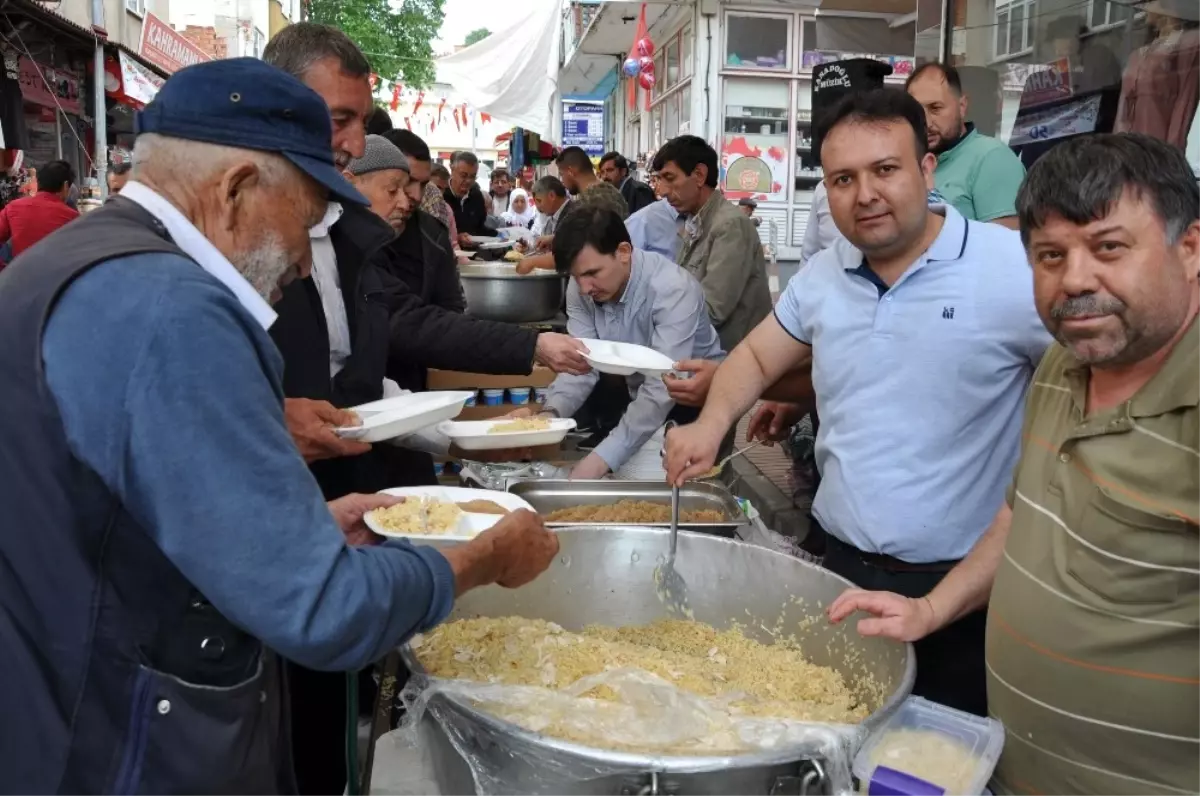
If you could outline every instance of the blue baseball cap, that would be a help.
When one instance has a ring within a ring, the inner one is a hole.
[[[135,117],[135,131],[244,149],[278,153],[330,191],[334,199],[367,206],[370,202],[345,179],[335,164],[332,149],[332,126],[329,109],[320,95],[286,72],[255,58],[234,58],[203,62],[182,69],[169,78],[151,102]]]

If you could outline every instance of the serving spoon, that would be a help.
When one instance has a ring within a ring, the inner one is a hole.
[[[680,504],[680,488],[672,483],[671,498],[671,519],[669,533],[669,548],[665,558],[654,571],[657,595],[670,613],[691,618],[692,614],[688,600],[688,590],[686,582],[675,568],[675,560],[677,551]],[[676,424],[670,420],[665,427],[668,432]],[[663,452],[665,456],[665,441]]]

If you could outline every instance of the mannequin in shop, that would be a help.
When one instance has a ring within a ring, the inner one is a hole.
[[[1120,100],[1115,127],[1115,132],[1140,132],[1162,139],[1178,147],[1184,148],[1196,113],[1200,92],[1200,24],[1195,0],[1155,0],[1146,7],[1146,26],[1150,41],[1131,54],[1123,76]]]
[[[1010,144],[1026,169],[1051,148],[1071,138],[1095,132],[1111,132],[1115,123],[1121,84],[1121,69],[1119,61],[1109,48],[1095,37],[1084,38],[1087,29],[1081,16],[1070,14],[1052,19],[1046,27],[1043,59],[1048,69],[1031,74],[1025,81]],[[1098,94],[1100,103],[1096,107],[1093,126],[1087,130],[1071,124],[1061,128],[1055,123],[1072,119],[1071,113],[1086,106]],[[1035,126],[1047,128],[1050,134],[1033,141],[1021,132]],[[1069,90],[1069,96],[1056,96],[1046,89],[1064,83]],[[1067,59],[1068,73],[1060,73],[1062,59]]]

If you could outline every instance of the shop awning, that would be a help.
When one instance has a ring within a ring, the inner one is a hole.
[[[559,90],[563,98],[602,100],[615,89],[618,81],[617,74],[619,59],[609,56],[576,55],[569,64],[562,69],[559,79]]]
[[[610,0],[602,5],[582,37],[576,50],[579,55],[598,55],[624,58],[632,48],[642,4],[639,0]],[[646,25],[651,29],[667,11],[671,10],[671,4],[646,2]]]
[[[514,8],[510,25],[475,44],[437,61],[437,80],[451,85],[469,105],[500,120],[535,131],[548,138],[553,138],[553,105],[558,72],[561,33],[560,0],[524,0]]]
[[[106,53],[105,66],[105,89],[108,96],[132,107],[140,109],[152,100],[165,81],[165,76],[129,52],[122,46],[114,53],[110,50]]]
[[[34,0],[4,0],[3,9],[10,22],[16,22],[11,18],[24,16],[32,18],[70,37],[78,44],[89,44],[94,43],[98,35],[90,29],[77,24],[58,13],[48,9]],[[101,33],[99,37],[103,39],[105,34]]]

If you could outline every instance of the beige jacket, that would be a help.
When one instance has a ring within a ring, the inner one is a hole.
[[[763,248],[754,223],[725,198],[723,192],[717,188],[698,214],[685,225],[677,261],[700,281],[704,291],[710,319],[718,331],[723,348],[729,352],[748,335],[751,330],[771,312],[772,307]]]

